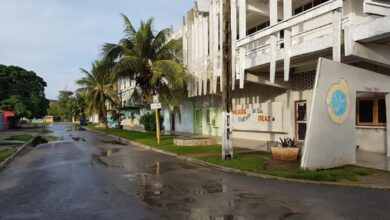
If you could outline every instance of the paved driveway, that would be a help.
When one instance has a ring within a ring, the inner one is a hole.
[[[120,145],[111,138],[103,135],[85,131],[71,131],[70,127],[65,125],[55,125],[50,129],[55,130],[54,135],[63,136],[64,141],[42,145],[25,151],[12,162],[8,168],[0,172],[0,219],[390,219],[390,191],[386,191],[293,183],[274,180],[267,180],[227,173],[185,162],[169,156],[131,146]]]

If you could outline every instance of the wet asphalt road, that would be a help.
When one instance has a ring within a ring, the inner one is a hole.
[[[50,128],[55,131],[54,135],[64,137],[63,141],[46,144],[25,150],[4,170],[0,172],[0,219],[390,219],[390,191],[386,191],[303,184],[256,178],[227,173],[182,161],[170,156],[165,155],[131,146],[116,144],[111,137],[86,131],[69,131],[70,127],[65,125],[56,125]]]

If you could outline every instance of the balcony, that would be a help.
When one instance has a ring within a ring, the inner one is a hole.
[[[287,51],[285,51],[286,40],[289,40],[289,58],[324,50],[334,46],[335,33],[334,28],[342,22],[346,22],[349,18],[345,18],[341,21],[335,20],[335,12],[340,10],[343,6],[343,0],[331,0],[292,17],[277,23],[277,24],[263,29],[237,41],[236,45],[239,50],[245,51],[240,53],[239,60],[241,70],[254,68],[284,59]],[[276,51],[273,58],[271,54],[271,35],[277,35],[276,46]],[[291,37],[287,39],[282,38],[285,30],[291,30]]]

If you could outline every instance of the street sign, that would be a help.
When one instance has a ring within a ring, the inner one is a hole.
[[[151,107],[152,110],[161,109],[161,103],[153,103],[152,102]]]

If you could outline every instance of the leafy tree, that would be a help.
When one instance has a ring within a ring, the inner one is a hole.
[[[175,48],[176,42],[173,40],[168,41],[168,37],[170,33],[170,29],[164,29],[156,33],[153,30],[153,18],[146,21],[142,21],[138,31],[134,28],[128,17],[122,14],[125,30],[124,29],[125,37],[116,44],[107,43],[103,46],[102,53],[106,60],[117,62],[113,69],[116,79],[127,77],[136,81],[137,86],[139,87],[142,94],[142,98],[151,104],[153,95],[159,95],[161,102],[171,110],[174,111],[178,107],[177,98],[179,94],[183,94],[182,89],[185,88],[185,84],[188,79],[188,75],[185,69],[178,61],[175,56]]]
[[[40,118],[46,115],[49,102],[45,97],[44,90],[47,85],[45,81],[35,73],[16,66],[10,66],[0,65],[0,108],[4,110],[11,110],[15,112],[17,118],[26,117],[30,118],[33,117]]]
[[[95,61],[92,65],[91,72],[84,69],[80,69],[86,76],[76,82],[82,87],[77,90],[77,92],[84,94],[88,113],[90,114],[94,113],[98,113],[100,121],[105,124],[108,129],[107,117],[108,119],[108,107],[116,105],[117,101],[117,93],[116,89],[115,82],[112,76],[112,64],[102,61]]]
[[[60,116],[62,120],[66,121],[70,121],[72,118],[72,104],[75,98],[73,97],[73,93],[72,91],[62,90],[64,91],[59,91],[58,100],[58,104],[60,108]]]
[[[1,102],[1,104],[0,108],[4,110],[13,111],[15,115],[19,116],[19,117],[23,116],[24,117],[31,117],[31,112],[25,104],[24,102],[23,104],[23,99],[21,96],[17,95],[12,95],[11,97]]]
[[[48,115],[53,116],[55,121],[60,121],[62,120],[61,116],[63,115],[63,111],[58,102],[59,101],[51,101],[49,105],[48,111]]]
[[[72,115],[73,101],[74,103],[76,98],[75,98],[72,91],[62,90],[63,91],[59,91],[59,94],[56,101],[51,101],[49,105],[48,113],[56,119],[56,120],[69,121],[72,119]]]

